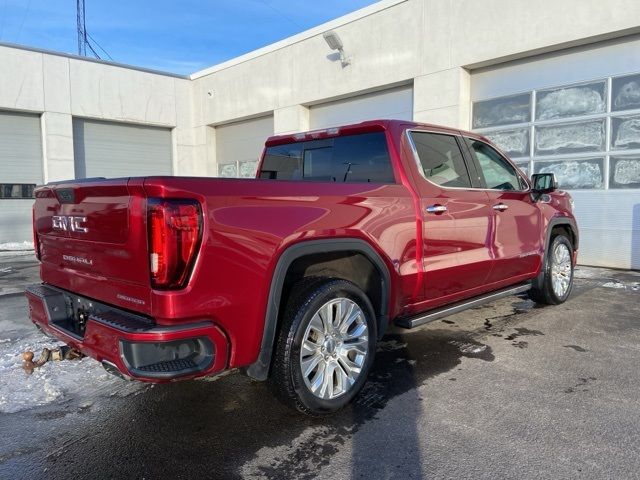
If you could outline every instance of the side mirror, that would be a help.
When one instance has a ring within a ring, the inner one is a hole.
[[[532,175],[531,179],[533,184],[532,191],[539,195],[553,192],[558,189],[557,181],[554,173],[538,173]]]

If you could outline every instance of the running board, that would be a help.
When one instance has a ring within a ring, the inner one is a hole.
[[[526,284],[522,284],[486,294],[433,310],[411,317],[405,317],[396,319],[394,323],[399,326],[408,329],[414,328],[444,317],[458,313],[465,310],[485,304],[504,297],[513,295],[527,291],[531,289],[531,283],[527,282]]]

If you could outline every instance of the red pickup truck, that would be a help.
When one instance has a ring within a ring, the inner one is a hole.
[[[565,301],[571,290],[579,238],[570,195],[557,190],[553,174],[534,175],[531,181],[486,139],[475,134],[432,125],[386,120],[268,138],[256,179],[161,177],[80,180],[52,183],[38,188],[33,212],[35,242],[42,282],[27,289],[31,320],[45,331],[101,362],[109,372],[131,379],[158,382],[215,375],[239,367],[256,380],[269,380],[281,398],[304,413],[327,414],[347,404],[362,388],[372,364],[377,343],[391,322],[408,329],[502,296],[527,291],[538,303],[557,304]]]

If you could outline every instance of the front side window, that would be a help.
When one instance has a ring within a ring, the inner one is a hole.
[[[416,150],[424,177],[428,180],[443,187],[468,188],[472,187],[469,174],[461,151],[455,136],[445,134],[411,131],[410,135]]]
[[[472,153],[476,157],[480,170],[485,182],[486,188],[497,190],[506,190],[517,191],[526,190],[528,187],[526,183],[520,176],[512,165],[494,149],[485,143],[477,140],[467,138],[466,140]]]
[[[326,139],[297,142],[267,148],[259,178],[282,180],[296,180],[345,183],[395,183],[385,132],[373,132],[364,134],[348,135]]]

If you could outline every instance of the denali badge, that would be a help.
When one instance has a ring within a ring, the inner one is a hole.
[[[71,262],[79,263],[91,266],[93,265],[93,261],[90,259],[75,256],[71,255],[67,255],[63,254],[63,260]]]
[[[69,231],[81,233],[88,233],[88,228],[83,226],[83,223],[87,221],[87,217],[73,216],[52,216],[52,226],[54,230]]]

